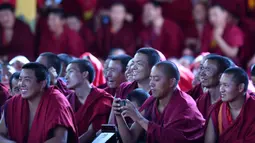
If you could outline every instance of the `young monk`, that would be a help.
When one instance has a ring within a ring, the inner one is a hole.
[[[18,84],[19,80],[20,72],[16,72],[13,74],[12,75],[9,80],[9,86],[10,90],[9,88],[9,94],[12,96],[21,94],[20,93],[20,88]]]
[[[126,9],[124,5],[121,3],[113,3],[110,10],[110,14],[111,24],[109,25],[105,25],[98,30],[96,36],[96,48],[97,46],[96,56],[105,59],[112,48],[120,48],[124,50],[127,54],[132,55],[135,53],[136,49],[136,41],[134,32],[131,25],[125,22],[126,13]]]
[[[248,81],[248,77],[244,70],[240,68],[234,67],[236,68],[230,68],[225,71],[222,75],[220,79],[220,86],[221,100],[217,102],[212,111],[208,124],[205,135],[205,143],[250,143],[255,142],[254,122],[255,118],[254,114],[252,114],[254,109],[255,103],[255,98],[247,93]]]
[[[15,12],[14,8],[11,4],[5,3],[4,3],[0,5],[0,50],[0,56],[1,60],[8,61],[12,59],[14,57],[19,55],[23,55],[30,59],[30,60],[34,60],[35,56],[34,37],[31,31],[29,26],[20,20],[19,21],[16,17],[15,19]]]
[[[160,61],[160,57],[158,53],[155,49],[151,48],[140,48],[136,53],[133,59],[132,73],[134,82],[129,83],[131,82],[125,82],[121,84],[116,93],[115,97],[117,98],[126,99],[128,94],[132,91],[137,88],[141,88],[146,91],[148,92],[150,91],[149,82],[149,77],[151,69],[154,65]],[[111,112],[109,123],[113,124],[115,123],[114,118],[114,114],[115,113]]]
[[[147,17],[148,21],[149,19],[150,26],[141,31],[139,35],[140,40],[141,44],[140,46],[150,46],[160,51],[164,54],[166,58],[176,57],[180,57],[183,47],[184,41],[184,37],[182,32],[179,26],[173,22],[169,20],[164,19],[162,15],[162,10],[158,3],[156,2],[149,2],[144,5],[144,12],[143,16]]]
[[[59,74],[61,73],[61,59],[55,54],[49,52],[45,52],[45,53],[40,54],[36,61],[37,62],[44,65],[44,66],[48,68],[51,77],[51,81],[50,83],[51,85],[55,85],[60,91],[61,92],[66,96],[72,93],[71,91],[67,89],[66,84],[66,83],[59,78]]]
[[[44,66],[38,63],[28,63],[23,66],[20,74],[19,81],[19,85],[21,93],[20,95],[15,96],[8,100],[4,107],[4,112],[1,119],[0,124],[0,143],[7,143],[12,142],[21,143],[25,142],[30,143],[38,142],[36,143],[50,143],[61,142],[65,143],[72,142],[78,142],[76,127],[74,119],[74,114],[70,105],[67,99],[57,90],[49,86],[50,84],[48,69]]]
[[[108,66],[107,75],[106,73],[107,82],[107,86],[104,90],[114,96],[115,96],[116,89],[120,86],[121,83],[126,82],[125,71],[126,71],[126,67],[129,61],[129,60],[133,59],[129,56],[127,55],[120,55],[118,56],[113,56],[110,61]]]
[[[129,82],[133,82],[134,81],[133,78],[133,71],[131,67],[133,66],[133,59],[131,59],[128,63],[126,67],[125,76],[127,81]]]
[[[202,114],[205,119],[207,119],[208,114],[213,105],[220,99],[220,86],[219,82],[221,74],[228,68],[231,67],[231,62],[225,58],[221,56],[217,55],[213,55],[215,56],[211,56],[207,57],[207,58],[203,64],[200,73],[200,80],[203,88],[204,86],[207,90],[207,92],[200,93],[200,96],[197,98],[196,103],[197,101],[197,106],[199,110]]]
[[[112,95],[109,94],[103,90],[97,88],[91,84],[93,81],[95,76],[95,72],[92,64],[87,60],[73,60],[68,66],[66,70],[67,87],[76,91],[67,97],[72,107],[75,112],[75,116],[76,122],[78,126],[79,141],[82,143],[87,142],[91,142],[94,138],[96,136],[96,132],[101,129],[101,124],[107,123],[111,109],[111,106],[113,99]]]
[[[47,29],[43,29],[40,34],[39,51],[39,53],[47,52],[51,52],[57,54],[61,53],[65,53],[78,57],[83,53],[85,48],[84,45],[83,41],[79,35],[79,34],[72,30],[67,27],[64,22],[64,13],[62,9],[58,8],[52,8],[49,13],[47,21],[48,26]]]
[[[129,100],[125,100],[127,105],[120,107],[120,99],[116,98],[113,103],[113,108],[117,121],[119,131],[122,141],[126,143],[131,142],[138,142],[140,137],[141,133],[146,132],[147,136],[146,141],[148,143],[160,142],[161,143],[184,143],[199,142],[203,135],[204,130],[203,129],[205,121],[197,108],[194,100],[190,96],[183,92],[177,89],[178,82],[180,79],[180,75],[177,66],[173,63],[165,61],[157,64],[152,68],[150,78],[150,88],[152,92],[152,96],[148,99],[145,102],[140,109],[141,114]],[[123,119],[125,117],[130,117],[135,122],[129,129]]]
[[[203,36],[201,43],[201,50],[202,52],[206,52],[215,53],[221,55],[226,56],[232,59],[237,63],[239,62],[237,55],[240,47],[244,46],[243,45],[244,36],[241,30],[236,26],[228,21],[229,13],[220,5],[214,5],[210,7],[209,12],[209,20],[211,25],[209,25],[205,27]]]

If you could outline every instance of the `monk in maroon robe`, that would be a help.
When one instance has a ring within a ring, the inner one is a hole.
[[[50,10],[48,17],[48,28],[41,31],[40,32],[39,50],[39,54],[43,52],[51,52],[56,54],[65,53],[78,57],[84,52],[85,46],[84,48],[84,43],[79,34],[72,30],[67,27],[64,23],[64,14],[62,9],[56,8],[54,8]]]
[[[49,76],[48,69],[42,65],[38,63],[28,63],[22,67],[22,69],[19,80],[19,84],[21,92],[21,94],[13,97],[5,104],[4,109],[4,113],[1,120],[0,127],[1,125],[1,131],[0,142],[32,143],[36,142],[39,143],[50,142],[48,143],[59,142],[78,142],[77,130],[74,118],[74,114],[70,105],[67,99],[59,91],[54,89],[54,87],[49,87]]]
[[[23,55],[30,59],[30,60],[34,60],[35,53],[34,40],[34,36],[31,31],[29,26],[20,20],[16,19],[15,16],[14,9],[11,4],[1,4],[0,7],[0,56],[1,60],[7,61],[12,59],[14,57],[19,55]]]
[[[60,80],[59,75],[61,72],[61,62],[60,58],[56,55],[52,53],[48,52],[44,53],[43,53],[37,58],[36,62],[37,62],[44,65],[44,66],[48,68],[51,77],[51,81],[50,84],[55,86],[60,92],[66,96],[72,93],[73,92],[66,87],[66,83],[61,79]]]
[[[71,94],[67,97],[75,112],[75,116],[76,122],[78,126],[79,140],[81,143],[86,142],[90,142],[95,138],[96,132],[100,130],[102,124],[106,124],[108,120],[111,109],[111,106],[113,99],[112,95],[109,94],[103,90],[97,88],[90,84],[93,82],[95,73],[93,66],[88,60],[73,60],[68,66],[66,71],[67,71],[66,77],[67,81],[67,87],[75,90],[75,92]]]
[[[191,143],[193,142],[200,143],[204,133],[204,125],[205,121],[203,117],[197,108],[194,100],[188,95],[181,91],[177,89],[178,82],[180,78],[180,74],[177,67],[174,63],[163,61],[165,62],[160,62],[153,67],[150,76],[151,77],[150,86],[152,92],[152,96],[148,99],[145,102],[140,109],[140,113],[129,100],[125,100],[127,105],[120,106],[120,99],[116,98],[113,103],[113,108],[117,120],[118,128],[121,138],[123,142],[138,142],[140,136],[145,131],[147,135],[146,142],[149,143],[159,142],[162,143]],[[133,119],[134,123],[129,129],[122,118],[129,117]]]
[[[206,59],[202,66],[202,70],[200,72],[200,80],[203,88],[204,86],[207,90],[207,92],[202,92],[202,94],[200,94],[196,100],[198,108],[204,117],[206,119],[207,119],[209,112],[212,107],[220,98],[219,79],[221,75],[225,70],[231,66],[231,65],[230,61],[221,56],[215,55],[216,56],[211,56]]]
[[[149,82],[149,77],[151,68],[158,62],[160,61],[160,57],[157,51],[158,50],[156,50],[152,48],[140,48],[136,53],[133,59],[133,66],[130,68],[132,68],[133,82],[125,82],[120,85],[116,92],[116,93],[115,97],[117,98],[126,99],[128,94],[132,91],[137,88],[141,88],[146,91],[148,92],[150,91]],[[114,124],[115,124],[114,115],[113,111],[112,111],[110,116],[109,123]]]
[[[229,57],[234,60],[237,64],[239,64],[240,60],[237,56],[240,47],[242,47],[244,42],[244,37],[243,33],[238,27],[231,23],[227,21],[228,16],[229,14],[222,6],[218,5],[214,5],[210,8],[209,12],[209,16],[210,24],[212,25],[207,25],[205,28],[203,36],[201,43],[201,51],[203,52],[207,52],[216,53],[225,56]]]
[[[113,56],[110,61],[108,66],[107,75],[106,73],[107,82],[107,86],[104,90],[114,96],[115,96],[116,89],[120,86],[121,83],[126,82],[125,71],[126,71],[126,67],[129,61],[130,59],[131,61],[131,57],[127,55],[120,55],[118,56]]]
[[[108,54],[112,48],[120,48],[124,50],[127,54],[132,55],[135,53],[136,49],[136,42],[135,35],[133,29],[133,27],[129,24],[125,22],[126,10],[124,5],[120,3],[116,3],[111,6],[110,14],[111,24],[107,25],[104,25],[97,31],[96,36],[96,44],[97,50],[96,48],[95,55],[101,58],[105,58],[109,55]]]
[[[175,23],[172,21],[164,19],[161,13],[161,8],[157,3],[153,2],[148,2],[144,7],[144,12],[143,16],[147,17],[150,23],[149,27],[146,28],[140,32],[139,37],[140,41],[140,45],[141,47],[145,46],[149,46],[154,48],[158,50],[164,54],[166,58],[175,57],[180,57],[183,49],[184,43],[184,38],[183,33],[179,26]]]
[[[220,85],[221,100],[216,103],[210,115],[210,119],[207,125],[205,136],[205,143],[250,143],[255,142],[255,129],[254,125],[255,115],[250,113],[253,113],[255,102],[255,98],[247,94],[248,80],[248,76],[243,69],[239,68],[228,68],[222,75],[220,79]]]

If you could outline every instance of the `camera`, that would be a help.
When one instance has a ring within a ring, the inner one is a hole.
[[[124,106],[126,106],[126,100],[124,99],[125,100],[121,100],[119,103],[121,107]]]

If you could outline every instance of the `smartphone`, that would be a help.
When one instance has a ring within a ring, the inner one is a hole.
[[[119,103],[121,107],[124,106],[126,106],[126,100],[121,100]]]

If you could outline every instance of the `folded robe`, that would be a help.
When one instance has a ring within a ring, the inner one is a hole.
[[[116,92],[116,98],[126,99],[128,94],[132,91],[136,89],[137,87],[138,89],[138,84],[135,80],[134,82],[125,82],[121,84]]]
[[[5,110],[5,119],[8,130],[9,139],[10,139],[19,143],[43,143],[54,136],[53,131],[56,127],[60,126],[65,127],[68,131],[68,142],[74,142],[74,143],[78,142],[77,130],[76,128],[74,114],[70,105],[67,99],[57,90],[53,88],[55,87],[51,87],[46,90],[41,99],[36,112],[30,131],[29,130],[29,107],[27,99],[23,99],[21,95],[14,96],[6,103]]]
[[[1,82],[0,84],[0,107],[2,107],[8,98],[9,99],[11,96],[9,94],[7,87],[5,87]]]
[[[221,143],[251,143],[255,142],[255,123],[254,125],[255,118],[255,114],[253,114],[255,106],[255,97],[248,94],[246,96],[246,100],[243,106],[239,115],[236,119],[237,120],[232,120],[229,116],[230,111],[228,109],[228,105],[227,103],[223,103],[221,100],[216,103],[212,111],[211,116],[214,126],[215,130],[218,135],[218,142]]]
[[[140,109],[140,111],[145,111],[145,118],[150,121],[148,126],[147,137],[147,143],[196,143],[200,143],[204,134],[204,125],[205,121],[203,117],[197,108],[194,100],[188,95],[180,90],[176,89],[173,94],[168,104],[161,115],[158,111],[158,100],[152,96],[148,99],[145,102]]]
[[[201,83],[197,85],[187,92],[187,94],[189,94],[194,100],[198,100],[197,99],[201,94],[203,94],[203,89],[201,85]]]
[[[101,129],[101,125],[107,123],[111,110],[113,98],[112,95],[109,94],[103,90],[95,87],[93,87],[90,93],[87,97],[85,103],[82,105],[78,99],[75,93],[71,94],[67,97],[72,107],[75,112],[75,117],[78,128],[79,137],[80,136],[85,133],[88,129],[91,123],[92,125],[94,130],[97,131]]]

